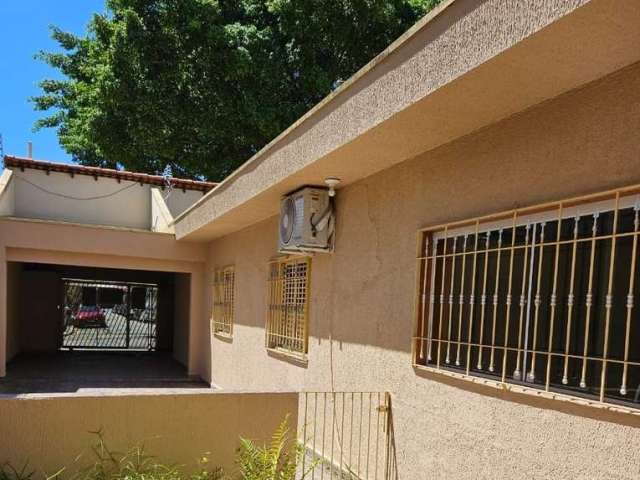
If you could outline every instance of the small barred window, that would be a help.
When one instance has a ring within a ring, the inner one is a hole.
[[[269,268],[269,278],[267,319],[266,328],[266,346],[270,349],[280,350],[298,355],[305,355],[308,351],[308,317],[309,277],[311,261],[310,257],[284,257],[271,261]]]
[[[635,187],[432,228],[420,231],[418,261],[417,330],[414,339],[414,364],[438,371],[458,372],[462,375],[491,378],[503,384],[517,384],[607,403],[623,404],[640,408],[640,318],[635,304],[639,293],[638,243],[640,203],[640,187]]]
[[[213,302],[212,323],[213,333],[225,336],[232,336],[233,332],[234,314],[234,301],[235,273],[233,265],[215,271],[214,275],[213,296]]]

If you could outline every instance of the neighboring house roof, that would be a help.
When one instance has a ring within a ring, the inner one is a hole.
[[[5,167],[16,169],[34,169],[49,172],[54,172],[67,173],[71,175],[82,175],[91,176],[95,178],[102,177],[115,179],[119,181],[132,181],[144,184],[154,185],[162,187],[166,187],[166,179],[162,176],[119,170],[96,167],[77,165],[64,164],[13,156],[4,156],[4,163]],[[173,188],[206,192],[214,188],[218,184],[210,182],[175,178],[170,179]]]
[[[618,2],[614,0],[558,0],[513,2],[508,0],[449,0],[444,2],[362,69],[260,151],[211,191],[175,219],[176,237],[194,240],[210,240],[242,229],[277,214],[281,196],[304,184],[321,184],[326,176],[338,176],[344,186],[502,120],[540,103],[593,81],[640,60],[640,2]]]

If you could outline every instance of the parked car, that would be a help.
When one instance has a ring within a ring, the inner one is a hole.
[[[106,320],[103,311],[97,306],[80,306],[73,317],[73,325],[78,328],[106,328]]]

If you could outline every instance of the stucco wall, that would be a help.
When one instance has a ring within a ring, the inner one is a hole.
[[[48,174],[43,170],[25,169],[24,171],[12,170],[13,176],[10,186],[13,190],[14,200],[14,210],[11,214],[19,217],[62,220],[81,223],[148,229],[152,227],[152,201],[151,194],[152,186],[129,181],[118,182],[116,179],[83,175],[76,175],[72,178],[68,173],[52,172]],[[202,196],[202,192],[186,190],[174,189],[166,200],[166,206],[173,216],[177,215]]]
[[[165,202],[170,212],[175,217],[182,213],[184,211],[203,196],[203,192],[192,190],[182,190],[178,188],[171,190],[171,193],[166,196]]]
[[[7,327],[6,344],[6,353],[7,361],[11,360],[20,350],[20,332],[19,313],[20,291],[20,281],[22,268],[21,264],[11,262],[7,264],[7,281],[6,314]]]
[[[297,420],[297,394],[255,394],[249,393],[223,394],[214,392],[205,394],[173,394],[126,396],[30,398],[0,398],[0,464],[7,462],[19,469],[28,462],[28,468],[35,471],[38,480],[58,471],[62,467],[67,467],[64,476],[69,477],[79,469],[89,465],[94,460],[89,449],[98,439],[90,433],[102,429],[107,444],[112,451],[123,452],[132,447],[144,444],[147,453],[168,465],[183,465],[186,471],[194,470],[199,459],[206,454],[213,465],[223,466],[229,473],[235,472],[234,459],[240,436],[256,440],[260,444],[266,441],[287,414],[291,414],[290,420],[294,426]]]
[[[235,264],[236,286],[236,321],[232,343],[212,338],[213,382],[222,388],[295,389],[329,389],[332,358],[336,390],[390,390],[393,397],[393,412],[399,479],[443,478],[590,478],[639,478],[640,425],[637,417],[601,413],[594,409],[571,409],[551,400],[533,401],[415,372],[410,363],[414,297],[416,232],[420,227],[640,182],[640,143],[635,132],[640,131],[640,65],[636,65],[564,95],[340,190],[337,197],[337,241],[334,255],[317,255],[312,260],[309,359],[306,367],[266,354],[264,343],[267,260],[276,253],[277,217],[211,243],[209,251],[208,278],[216,266]]]
[[[163,196],[163,192],[157,188],[153,188],[150,190],[151,196],[151,230],[158,232],[169,233],[173,233],[174,230],[172,225],[173,217],[169,209]]]
[[[0,216],[10,216],[14,214],[15,206],[15,192],[14,183],[12,180],[12,171],[5,169],[0,176]]]
[[[54,219],[83,223],[124,226],[149,229],[151,220],[150,197],[150,186],[124,180],[120,184],[114,179],[100,177],[96,180],[92,177],[84,175],[71,176],[65,173],[53,172],[49,174],[40,170],[27,169],[14,171],[15,195],[15,215],[20,217]],[[94,198],[101,196],[105,198]]]

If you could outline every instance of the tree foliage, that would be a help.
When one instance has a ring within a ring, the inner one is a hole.
[[[174,175],[221,180],[393,41],[440,0],[107,0],[106,13],[92,15],[86,36],[76,36],[52,26],[52,35],[61,48],[59,52],[41,52],[38,57],[62,73],[62,80],[47,79],[40,83],[42,94],[32,99],[35,107],[49,115],[37,121],[36,128],[56,128],[61,145],[81,164],[116,167],[158,174],[169,164]]]

